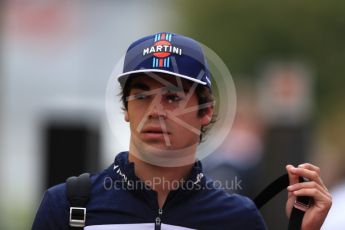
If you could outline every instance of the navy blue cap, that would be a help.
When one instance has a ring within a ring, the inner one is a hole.
[[[204,85],[211,89],[210,73],[206,59],[206,58],[200,44],[191,38],[180,35],[167,32],[162,32],[141,38],[130,45],[126,53],[124,64],[123,73],[118,76],[118,80],[123,88],[126,80],[129,76],[134,76],[138,73],[144,73],[153,72],[170,74],[179,77]]]

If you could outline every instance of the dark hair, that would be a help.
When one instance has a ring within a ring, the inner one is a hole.
[[[195,90],[196,95],[197,95],[199,106],[209,103],[212,105],[208,106],[209,107],[214,105],[214,98],[209,88],[200,84],[198,84]],[[130,94],[130,90],[131,78],[129,77],[121,90],[120,94],[118,95],[121,97],[122,107],[123,111],[128,109],[128,102],[127,98]],[[217,120],[217,116],[215,112],[214,112],[211,119],[210,123],[208,125],[202,126],[200,132],[201,132],[199,142],[203,142],[206,134],[212,126],[216,121]],[[207,109],[208,108],[199,108],[198,113],[198,117],[200,117],[204,116]]]

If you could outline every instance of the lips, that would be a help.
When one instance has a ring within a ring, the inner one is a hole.
[[[147,127],[145,128],[141,131],[141,132],[145,134],[169,134],[167,135],[171,134],[171,133],[167,131],[165,133],[161,127]]]

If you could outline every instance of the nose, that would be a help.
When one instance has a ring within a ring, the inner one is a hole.
[[[160,103],[158,103],[154,105],[152,109],[149,113],[149,118],[153,119],[158,118],[162,118],[166,119],[167,117],[167,113],[166,111]]]

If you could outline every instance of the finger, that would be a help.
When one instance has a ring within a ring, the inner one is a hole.
[[[321,175],[320,172],[320,168],[312,164],[308,163],[304,163],[299,165],[298,166],[298,167],[308,169],[312,171],[314,171],[318,173],[320,175]]]
[[[304,168],[309,170],[314,171],[319,175],[321,185],[328,191],[328,190],[324,184],[321,178],[321,171],[319,167],[309,163],[304,163],[297,166],[300,168]]]
[[[291,185],[287,187],[287,190],[290,192],[296,191],[297,190],[310,188],[314,188],[318,190],[324,194],[325,195],[329,195],[328,191],[326,190],[325,189],[325,188],[313,181],[309,181],[311,182],[296,183],[298,184]]]
[[[314,198],[314,200],[322,200],[323,196],[323,194],[318,190],[314,188],[302,188],[304,189],[300,189],[292,192],[295,196],[308,196]]]
[[[291,192],[296,196],[308,196],[313,198],[315,206],[328,205],[330,204],[331,197],[332,196],[323,194],[322,192],[315,188],[305,188]]]
[[[289,184],[291,185],[299,183],[299,176],[293,173],[292,174],[292,169],[296,168],[295,167],[291,165],[287,165],[286,168],[289,178]]]
[[[318,173],[314,171],[308,170],[310,169],[300,168],[291,168],[290,171],[294,174],[298,176],[304,177],[312,181],[314,181],[324,187],[324,186],[322,182]]]

